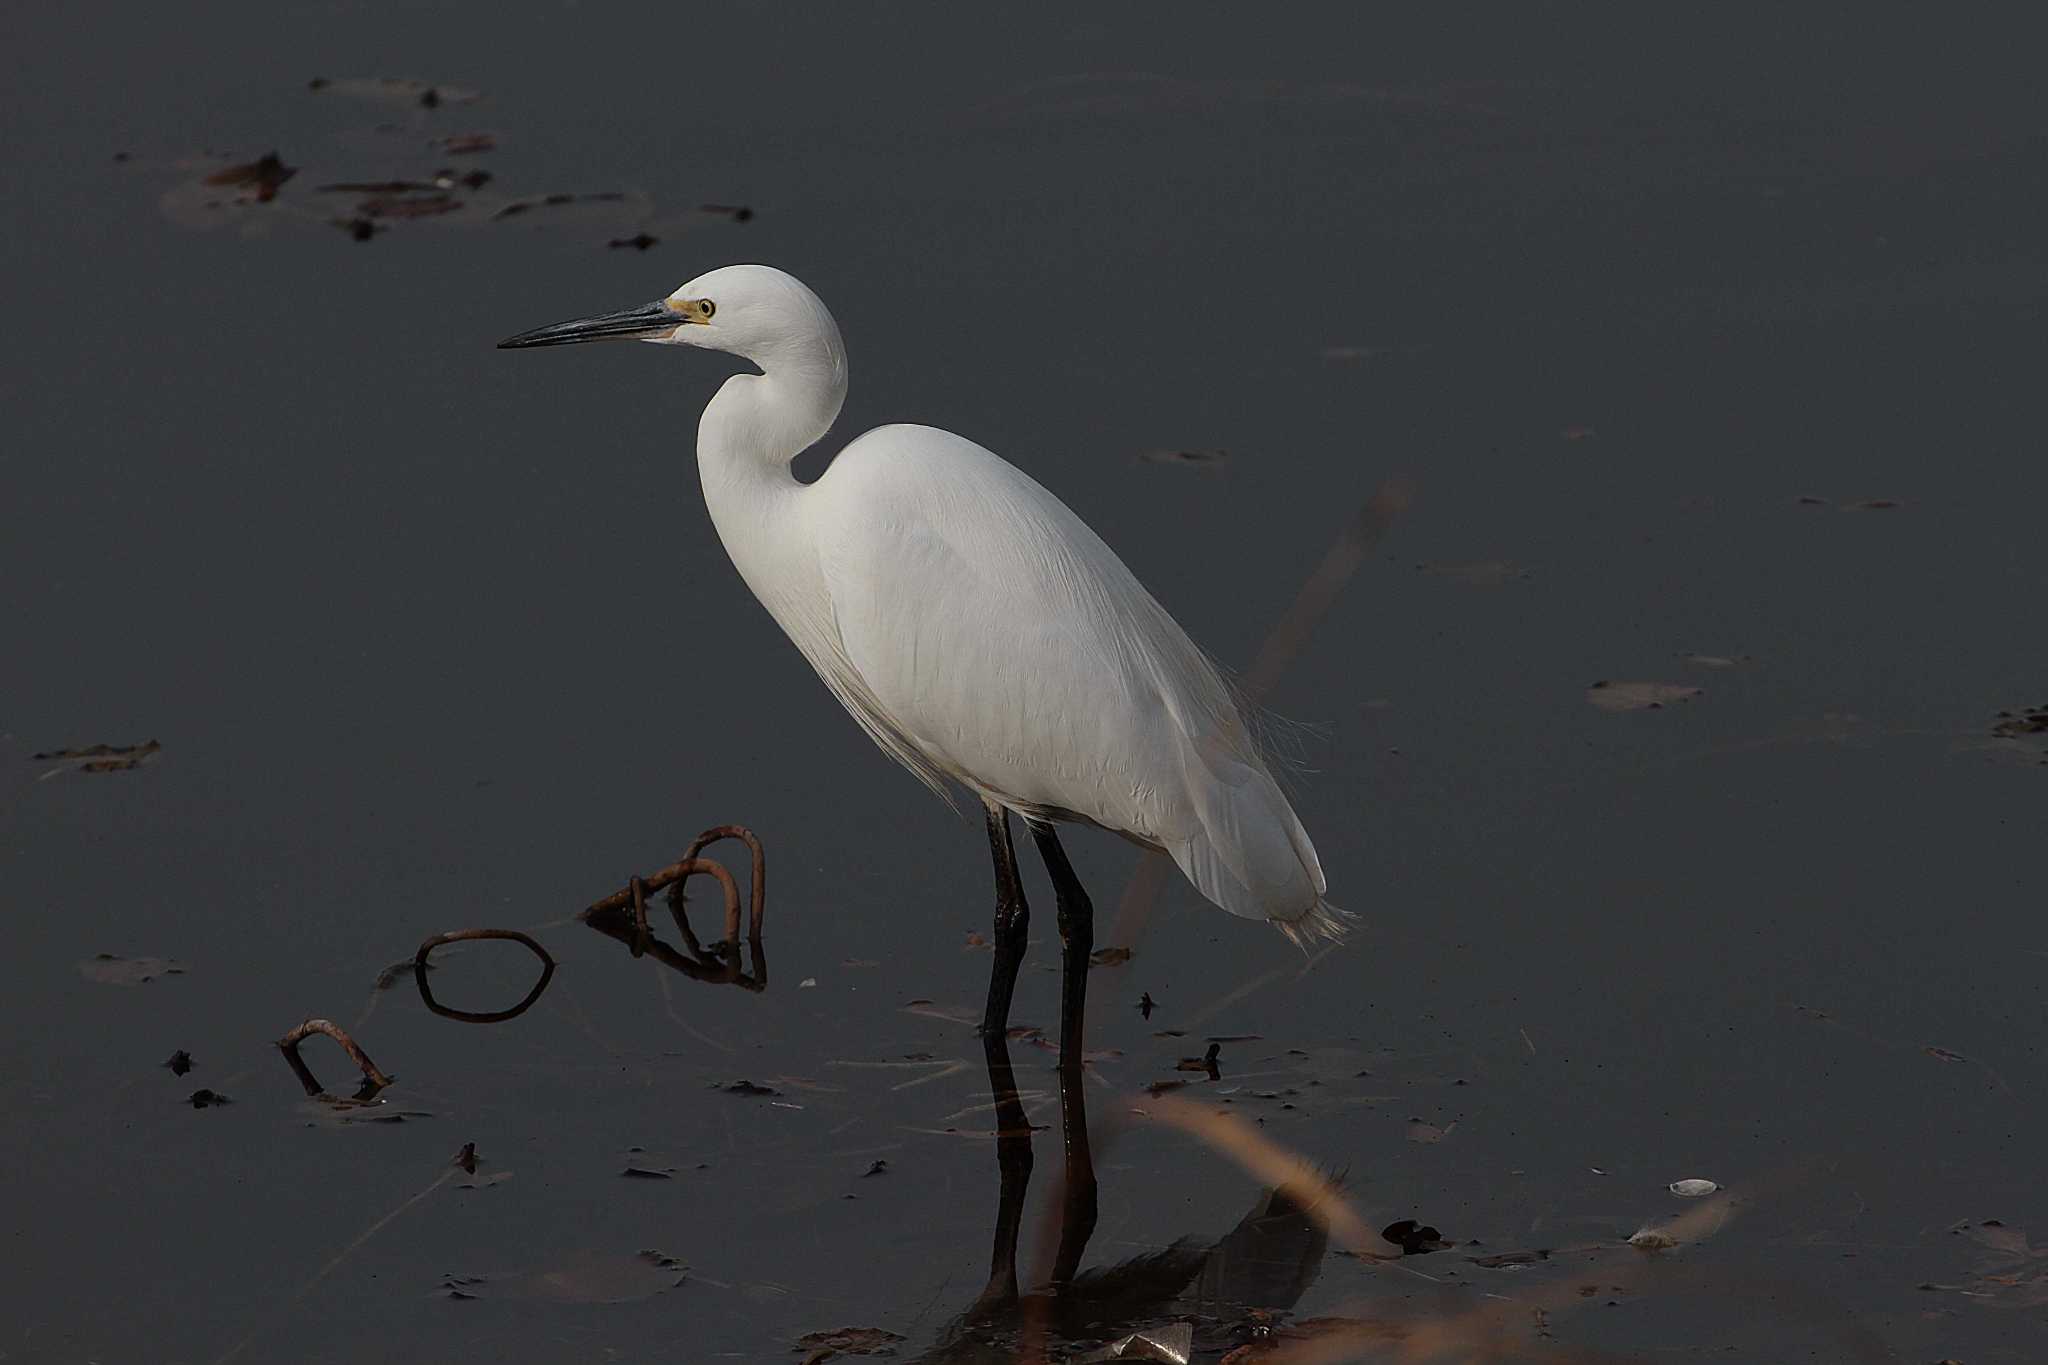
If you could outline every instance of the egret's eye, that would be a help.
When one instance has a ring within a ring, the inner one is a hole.
[[[707,299],[698,301],[697,308],[701,316],[707,319],[711,318],[715,313],[715,305],[713,301]]]

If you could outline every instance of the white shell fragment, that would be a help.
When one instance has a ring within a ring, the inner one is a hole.
[[[1184,1321],[1167,1325],[1154,1331],[1132,1333],[1102,1348],[1075,1358],[1070,1365],[1095,1365],[1099,1362],[1122,1360],[1163,1362],[1167,1365],[1186,1365],[1192,1354],[1192,1325]]]
[[[1668,1187],[1671,1194],[1684,1198],[1699,1198],[1714,1193],[1720,1188],[1716,1182],[1701,1178],[1688,1178],[1672,1182]]]

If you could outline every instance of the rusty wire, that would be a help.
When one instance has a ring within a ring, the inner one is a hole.
[[[360,1100],[368,1098],[393,1084],[393,1079],[381,1070],[355,1040],[341,1027],[324,1018],[309,1018],[278,1039],[276,1045],[309,1096],[318,1097],[327,1093],[299,1054],[300,1044],[308,1037],[316,1033],[328,1036],[338,1043],[364,1075],[364,1083],[355,1097]]]
[[[694,839],[681,859],[645,877],[632,877],[625,888],[590,905],[577,917],[598,931],[627,944],[635,958],[646,955],[694,980],[728,983],[756,992],[766,988],[768,977],[762,934],[766,890],[765,855],[759,839],[743,825],[719,825],[706,830]],[[724,893],[725,937],[707,948],[699,942],[687,919],[684,883],[697,874],[716,879]],[[705,847],[724,838],[746,843],[751,855],[748,922],[745,935],[752,962],[752,973],[741,970],[741,899],[736,881],[722,863],[699,856]],[[669,890],[668,903],[684,947],[681,952],[656,940],[647,919],[647,897],[664,889]]]
[[[537,1002],[550,983],[557,964],[550,954],[532,937],[518,930],[489,928],[475,928],[437,934],[425,940],[418,948],[413,959],[415,980],[423,1003],[432,1013],[470,1023],[493,1023],[506,1021],[524,1013]],[[543,965],[540,975],[526,996],[517,1005],[505,1010],[480,1012],[460,1010],[436,1002],[428,982],[428,955],[436,948],[452,942],[498,939],[518,942],[539,957]]]

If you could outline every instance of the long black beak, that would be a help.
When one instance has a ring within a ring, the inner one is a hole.
[[[502,340],[496,345],[501,349],[552,346],[611,339],[642,339],[670,334],[688,320],[669,308],[664,300],[642,306],[537,328]]]

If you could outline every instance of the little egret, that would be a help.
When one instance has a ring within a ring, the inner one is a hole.
[[[1271,773],[1231,689],[1215,667],[1104,542],[1051,492],[988,450],[950,432],[917,425],[886,425],[849,442],[813,484],[798,483],[790,462],[827,433],[847,395],[847,362],[838,325],[813,291],[773,267],[740,264],[708,272],[652,304],[526,331],[498,344],[513,349],[621,338],[733,352],[760,370],[727,378],[700,417],[697,448],[701,485],[715,530],[743,579],[849,713],[888,755],[943,795],[949,778],[981,799],[995,868],[994,962],[982,1028],[985,1041],[1003,1039],[1028,924],[1008,816],[1023,819],[1052,879],[1062,945],[1062,1071],[1078,1080],[1085,985],[1092,945],[1092,907],[1054,831],[1057,821],[1086,821],[1169,855],[1204,897],[1236,915],[1269,921],[1298,942],[1340,938],[1346,916],[1325,900],[1326,882],[1310,840]],[[1084,1179],[1093,1204],[1085,1127],[1067,1133],[1070,1185]]]

